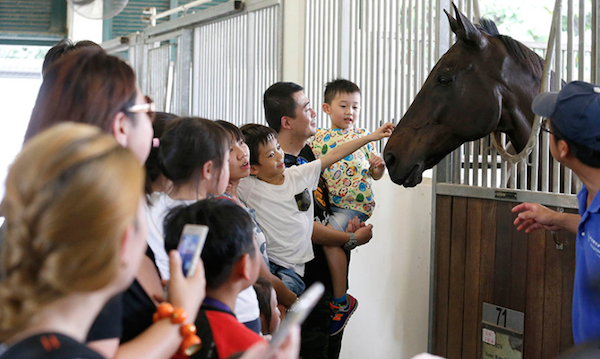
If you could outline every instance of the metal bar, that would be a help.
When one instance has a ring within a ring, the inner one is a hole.
[[[166,17],[181,12],[183,12],[191,8],[199,6],[212,1],[213,0],[195,0],[197,1],[192,1],[184,5],[179,6],[165,11],[154,15],[150,16],[150,20],[154,20]]]
[[[482,141],[482,176],[482,187],[489,187],[488,180],[488,169],[489,167],[488,154],[490,151],[489,135],[480,140]]]
[[[413,9],[413,0],[408,0],[407,17],[407,21],[408,37],[406,38],[407,46],[406,58],[407,68],[406,90],[406,95],[405,102],[407,109],[413,94],[412,87],[413,71],[411,57],[412,59],[412,49],[413,43],[412,39],[413,33],[413,15],[412,17]]]
[[[586,54],[585,49],[585,18],[586,20],[585,11],[585,0],[579,0],[579,29],[578,34],[579,38],[578,57],[578,75],[580,80],[584,79],[585,63],[585,58]]]
[[[470,164],[470,154],[471,150],[470,149],[472,144],[471,142],[467,142],[463,144],[462,164],[463,174],[461,184],[464,184],[471,185],[470,180],[469,170]]]
[[[492,164],[491,169],[492,167],[491,176],[491,187],[499,187],[498,178],[498,155],[496,149],[491,146],[489,146],[492,158]]]
[[[247,108],[246,117],[247,121],[253,119],[255,112],[255,106],[259,106],[255,102],[255,92],[254,83],[256,74],[254,70],[255,68],[256,34],[255,25],[256,17],[256,12],[249,12],[247,19],[247,32],[248,32],[246,45],[247,53],[246,59],[248,59],[247,65],[247,80],[245,88],[247,89],[246,104]]]
[[[147,36],[154,36],[172,31],[179,28],[190,27],[203,23],[209,22],[216,19],[220,19],[230,15],[233,15],[237,13],[241,14],[243,8],[237,9],[236,6],[236,1],[229,1],[227,2],[213,6],[202,11],[182,17],[177,18],[152,27],[147,28],[144,32]],[[272,0],[269,2],[265,2],[263,6],[270,6],[278,4],[279,0]]]
[[[397,88],[400,87],[400,92],[397,91],[397,100],[400,104],[400,114],[404,114],[407,107],[405,101],[406,95],[408,91],[407,86],[405,69],[406,47],[406,33],[407,19],[406,0],[402,0],[402,4],[401,11],[399,10],[401,18],[401,31],[398,31],[398,38],[397,42],[401,41],[400,46],[401,47],[400,54],[398,57],[398,61],[400,68],[400,79]]]
[[[542,192],[548,192],[549,186],[549,163],[550,159],[549,150],[549,134],[545,132],[542,132],[542,141],[541,152],[543,157],[542,162],[542,167],[541,174],[542,172],[541,187]]]
[[[192,103],[192,116],[199,116],[199,105],[200,79],[200,58],[201,54],[200,49],[200,28],[196,27],[193,31],[193,54],[192,67],[193,65],[192,74],[193,78],[192,83],[192,94],[193,98]]]
[[[413,87],[412,98],[416,97],[419,87],[419,78],[418,74],[419,74],[418,68],[419,60],[418,54],[419,44],[419,32],[418,34],[419,26],[418,28],[419,23],[418,19],[419,9],[419,1],[415,0],[415,8],[413,13],[414,21],[414,30],[413,39],[414,43],[413,54],[413,64],[414,68],[413,73]]]
[[[533,148],[530,158],[531,158],[531,176],[530,185],[532,191],[538,191],[539,173],[540,148],[540,144],[539,133],[536,139],[536,144]]]
[[[574,19],[573,4],[573,0],[568,0],[567,19],[567,55],[567,77],[566,75],[567,82],[572,82],[574,64],[573,66],[573,59],[574,27]]]
[[[460,178],[460,167],[461,161],[460,157],[461,157],[462,146],[452,152],[452,183],[456,184],[460,184],[461,183]]]
[[[533,202],[542,204],[548,206],[552,206],[576,209],[578,208],[577,198],[573,195],[546,193],[528,191],[516,189],[506,191],[516,194],[516,199],[506,199],[506,197],[498,198],[497,196],[498,188],[486,188],[452,184],[438,183],[436,186],[436,194],[441,195],[446,195],[464,197],[490,199],[519,203],[524,202]]]
[[[518,188],[520,189],[527,190],[527,183],[528,179],[527,172],[527,164],[526,166],[527,157],[525,157],[520,161],[518,163],[518,168],[517,175],[518,173],[519,184]],[[515,166],[517,165],[516,163]]]
[[[377,100],[382,98],[381,84],[378,80],[381,78],[380,76],[383,65],[381,61],[382,60],[380,54],[383,49],[385,54],[386,48],[384,44],[383,47],[381,43],[382,35],[381,37],[382,29],[381,27],[383,14],[382,1],[378,1],[377,4],[376,20],[374,25],[373,32],[375,36],[375,40],[374,45],[376,49],[375,54],[375,65],[373,83],[375,87],[373,102],[370,104],[374,109],[374,115],[368,125],[373,131],[378,128],[378,124],[381,119],[381,103]]]
[[[472,165],[473,163],[472,172],[473,182],[471,183],[475,186],[480,186],[479,182],[480,164],[481,163],[480,158],[480,149],[483,139],[482,139],[475,141],[473,144],[473,156]]]

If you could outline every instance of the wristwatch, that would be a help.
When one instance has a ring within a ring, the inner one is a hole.
[[[348,233],[350,234],[350,238],[348,242],[343,245],[343,249],[346,250],[351,250],[357,247],[357,238],[355,234],[353,233]]]

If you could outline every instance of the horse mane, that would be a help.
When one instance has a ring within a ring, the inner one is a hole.
[[[496,24],[491,20],[482,18],[477,28],[488,35],[498,39],[504,44],[510,56],[518,62],[536,78],[541,80],[544,63],[543,59],[528,47],[508,36],[499,34]]]

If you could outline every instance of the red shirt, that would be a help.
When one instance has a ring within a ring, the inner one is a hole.
[[[233,354],[247,350],[254,344],[258,342],[265,342],[263,338],[238,321],[233,314],[221,311],[211,310],[206,310],[205,313],[210,325],[213,338],[219,358],[223,359],[227,358]]]

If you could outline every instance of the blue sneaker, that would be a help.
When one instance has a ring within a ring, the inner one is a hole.
[[[347,304],[340,306],[330,301],[331,314],[330,335],[331,337],[339,333],[344,329],[347,324],[350,317],[358,307],[358,301],[354,297],[347,293]]]

